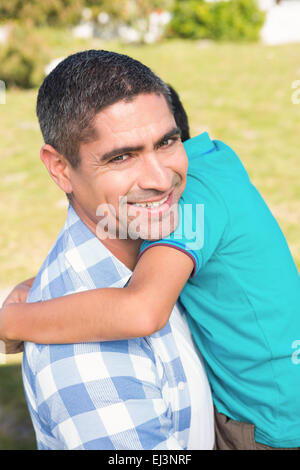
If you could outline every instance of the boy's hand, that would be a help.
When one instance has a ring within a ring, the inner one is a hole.
[[[23,348],[24,344],[23,342],[16,341],[12,341],[6,340],[8,341],[2,340],[0,340],[0,341],[4,343],[4,350],[2,350],[3,349],[1,345],[1,352],[0,350],[0,352],[6,354],[17,354],[23,352]]]
[[[0,310],[0,336],[1,348],[1,352],[7,354],[14,354],[19,353],[23,351],[23,342],[19,340],[15,340],[9,339],[7,337],[5,325],[5,315],[9,314],[9,311],[10,307],[8,303],[5,307],[4,305]]]
[[[34,278],[32,278],[22,282],[13,288],[13,289],[7,297],[3,303],[3,307],[9,304],[14,303],[22,303],[26,302],[28,295],[29,292],[34,280]]]
[[[13,341],[7,340],[9,341],[5,341],[5,353],[8,354],[15,354],[23,352],[24,347],[24,343],[21,341]]]
[[[0,340],[3,344],[4,348],[1,345],[1,350],[5,349],[5,354],[14,354],[19,353],[23,351],[23,342],[18,340],[11,340],[6,337],[5,329],[3,320],[5,312],[7,314],[7,310],[8,305],[15,303],[25,303],[34,280],[34,277],[24,281],[17,285],[13,289],[9,294],[4,301],[1,309],[0,310]]]
[[[24,344],[22,341],[4,340],[0,340],[4,343],[5,347],[5,351],[2,351],[6,354],[17,354],[23,352],[24,348]]]

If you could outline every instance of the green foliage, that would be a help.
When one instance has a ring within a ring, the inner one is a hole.
[[[260,30],[263,25],[265,18],[265,13],[260,10],[257,5],[256,0],[222,0],[218,2],[209,3],[204,0],[176,0],[172,12],[174,14],[168,30],[168,36],[196,39],[206,39],[232,41],[239,41],[243,40],[250,41],[254,41],[258,39]]]
[[[159,10],[169,10],[174,5],[174,0],[85,0],[85,7],[90,8],[95,16],[101,12],[107,12],[113,19],[121,21],[129,25],[137,19],[145,19],[147,15],[156,9]]]
[[[1,21],[14,20],[27,21],[31,21],[31,24],[40,26],[43,25],[62,27],[71,24],[73,25],[79,22],[82,16],[82,10],[85,8],[91,8],[94,18],[101,12],[106,12],[114,19],[120,20],[128,23],[134,17],[143,17],[155,9],[168,9],[172,7],[174,0],[49,0],[45,1],[37,0],[0,0],[0,15]]]
[[[28,23],[39,26],[44,25],[63,27],[67,25],[77,23],[81,17],[81,12],[84,5],[84,0],[49,0],[45,1],[37,0],[0,0],[0,15],[1,21],[14,20],[26,21]]]
[[[30,88],[38,86],[41,82],[44,76],[44,67],[50,59],[41,44],[40,38],[37,32],[33,32],[31,28],[15,26],[12,29],[8,40],[0,51],[0,77],[5,83],[7,87],[14,86],[24,88]]]

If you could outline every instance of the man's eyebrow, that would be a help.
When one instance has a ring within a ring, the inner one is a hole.
[[[122,147],[114,149],[104,154],[100,157],[100,161],[103,163],[107,162],[109,160],[114,157],[126,154],[131,152],[144,150],[142,149],[145,147],[141,146],[129,146],[125,147]]]
[[[126,146],[114,149],[102,155],[101,154],[100,160],[103,164],[104,163],[117,156],[133,152],[140,151],[144,149],[143,145],[139,146]],[[179,138],[181,134],[181,130],[177,127],[175,127],[171,129],[171,130],[167,132],[160,138],[158,140],[154,145],[155,148],[159,147],[163,141],[175,136],[179,136]]]
[[[175,127],[173,128],[162,136],[155,144],[155,148],[161,145],[162,142],[169,139],[169,138],[177,136],[180,137],[181,135],[181,131],[179,127]]]

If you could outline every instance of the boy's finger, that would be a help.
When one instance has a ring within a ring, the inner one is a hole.
[[[4,301],[2,306],[4,306],[13,303],[25,303],[27,299],[30,288],[30,287],[24,285],[20,285],[20,286],[15,287],[9,294]]]
[[[5,353],[8,354],[16,354],[22,352],[23,352],[23,342],[15,341],[7,341],[5,345]]]

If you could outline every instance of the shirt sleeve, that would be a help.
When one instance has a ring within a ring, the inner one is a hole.
[[[163,398],[161,381],[154,361],[146,350],[144,338],[137,341],[124,341],[70,345],[49,345],[50,363],[36,374],[36,391],[41,400],[39,407],[39,417],[50,435],[57,441],[63,449],[75,450],[88,449],[92,450],[167,449],[182,449],[173,431],[174,425],[168,409],[168,404]]]
[[[217,251],[221,240],[224,234],[228,220],[228,212],[222,196],[208,182],[202,181],[198,178],[188,177],[187,186],[179,203],[179,222],[176,230],[167,237],[163,239],[154,241],[144,240],[140,249],[139,258],[147,250],[154,246],[168,246],[180,250],[190,257],[194,263],[194,269],[190,277],[195,276]]]

